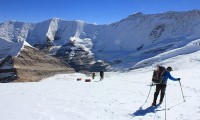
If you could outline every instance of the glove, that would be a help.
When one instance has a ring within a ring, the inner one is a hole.
[[[178,81],[182,80],[180,79],[182,78],[177,78]]]

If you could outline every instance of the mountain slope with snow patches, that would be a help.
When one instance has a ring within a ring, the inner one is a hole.
[[[193,41],[185,46],[183,47],[171,50],[168,51],[160,54],[154,57],[148,58],[150,59],[146,59],[142,61],[141,61],[134,66],[133,68],[138,68],[145,67],[150,65],[155,64],[164,60],[178,56],[182,55],[186,55],[191,54],[195,52],[200,51],[200,41],[199,39],[194,41]]]
[[[130,68],[135,65],[139,62],[146,59],[150,58],[173,49],[177,49],[185,46],[191,42],[200,38],[199,30],[200,26],[200,10],[192,10],[194,11],[174,12],[170,12],[155,14],[150,14],[146,15],[141,13],[137,13],[129,16],[128,17],[117,22],[113,23],[109,25],[100,25],[90,24],[80,20],[74,21],[68,21],[61,19],[55,18],[38,23],[27,23],[12,21],[8,21],[0,24],[0,39],[12,42],[26,41],[31,45],[45,51],[47,53],[54,56],[64,60],[66,62],[75,67],[76,70],[89,70],[99,60],[103,61],[111,66],[105,69],[121,70],[125,69]],[[83,61],[76,57],[81,56],[84,58]],[[84,67],[84,65],[85,61],[86,63]]]

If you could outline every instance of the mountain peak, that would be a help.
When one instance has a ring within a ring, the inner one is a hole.
[[[65,19],[54,17],[50,20],[63,20]]]
[[[15,23],[17,21],[13,20],[9,20],[5,21],[5,23]]]
[[[127,16],[130,17],[136,17],[145,15],[141,12],[135,12],[137,13],[132,13],[134,14]]]

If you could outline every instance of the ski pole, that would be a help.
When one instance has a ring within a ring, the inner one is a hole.
[[[150,89],[147,97],[145,103],[146,103],[149,97],[151,91],[152,85],[153,87],[153,82],[150,86]]]
[[[167,114],[166,109],[166,89],[165,92],[165,120],[168,120],[166,119],[167,115],[166,117]]]
[[[179,81],[179,82],[182,94],[184,102],[185,102],[185,99],[183,93],[182,86],[180,80]]]

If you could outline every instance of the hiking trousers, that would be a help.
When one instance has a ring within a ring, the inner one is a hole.
[[[100,75],[100,81],[103,80],[104,76],[102,75]]]
[[[157,84],[156,86],[156,90],[155,90],[153,103],[155,103],[156,105],[157,98],[159,94],[160,93],[160,103],[164,102],[163,101],[163,99],[165,95],[166,86],[168,85],[164,84]],[[160,92],[161,91],[161,94]]]

